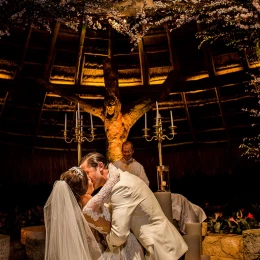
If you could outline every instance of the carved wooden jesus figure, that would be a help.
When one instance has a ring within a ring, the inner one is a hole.
[[[137,120],[141,117],[155,105],[155,100],[159,101],[165,99],[174,85],[180,83],[179,71],[171,71],[168,77],[162,85],[160,97],[157,96],[153,93],[149,93],[145,96],[141,97],[136,101],[132,100],[127,104],[122,104],[120,99],[118,83],[118,77],[116,65],[113,64],[111,59],[106,58],[103,65],[104,73],[105,89],[106,91],[103,105],[94,105],[84,99],[79,98],[77,95],[64,95],[58,91],[58,94],[62,96],[66,99],[75,103],[75,104],[79,103],[81,109],[98,117],[104,122],[104,127],[107,140],[107,158],[113,162],[121,158],[121,153],[122,143],[126,141],[130,130]],[[57,93],[57,89],[53,86],[48,86],[52,91]]]

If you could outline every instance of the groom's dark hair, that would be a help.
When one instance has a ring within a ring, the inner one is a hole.
[[[96,169],[98,165],[99,162],[102,162],[104,166],[104,168],[108,168],[109,161],[101,154],[97,152],[91,152],[93,153],[89,153],[83,157],[82,158],[80,162],[80,165],[87,161],[87,165]]]

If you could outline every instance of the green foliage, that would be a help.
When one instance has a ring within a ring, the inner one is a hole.
[[[206,220],[206,221],[208,225],[208,232],[213,233],[217,233],[236,234],[242,234],[242,231],[245,230],[251,229],[255,229],[259,228],[259,226],[260,222],[249,212],[248,214],[244,216],[243,214],[243,210],[238,211],[230,214],[226,212],[220,212],[216,213],[215,212],[213,216],[208,216]]]
[[[243,151],[242,156],[244,156],[248,158],[248,159],[252,159],[257,162],[259,162],[260,160],[260,134],[257,135],[253,137],[247,137],[243,139],[243,143],[238,147],[244,150]],[[255,107],[248,109],[249,108],[242,109],[245,111],[249,112],[252,117],[260,117],[260,107],[259,109],[260,103],[260,77],[252,74],[251,77],[252,79],[248,87],[247,91],[252,93],[252,94],[256,96],[256,98],[258,101],[255,105]],[[254,125],[251,126],[254,127]]]

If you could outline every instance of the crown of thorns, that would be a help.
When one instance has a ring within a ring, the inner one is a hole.
[[[116,102],[115,98],[109,98],[107,99],[106,99],[104,103],[106,107],[107,106],[112,106],[116,104]]]

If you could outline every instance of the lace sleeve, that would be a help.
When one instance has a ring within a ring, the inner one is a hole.
[[[83,209],[83,213],[86,217],[88,221],[88,222],[92,222],[95,226],[95,222],[97,222],[100,218],[110,222],[111,220],[111,215],[108,209],[106,210],[103,204],[109,201],[111,191],[114,186],[120,179],[120,173],[117,171],[109,171],[110,175],[109,179],[96,195],[91,198],[84,207]],[[94,222],[89,220],[91,219],[90,218],[94,220]]]
[[[97,220],[95,220],[90,216],[86,214],[84,214],[84,216],[90,226],[101,233],[106,234],[110,232],[111,226],[111,215],[108,204],[104,204],[102,208],[102,216],[99,216]]]

